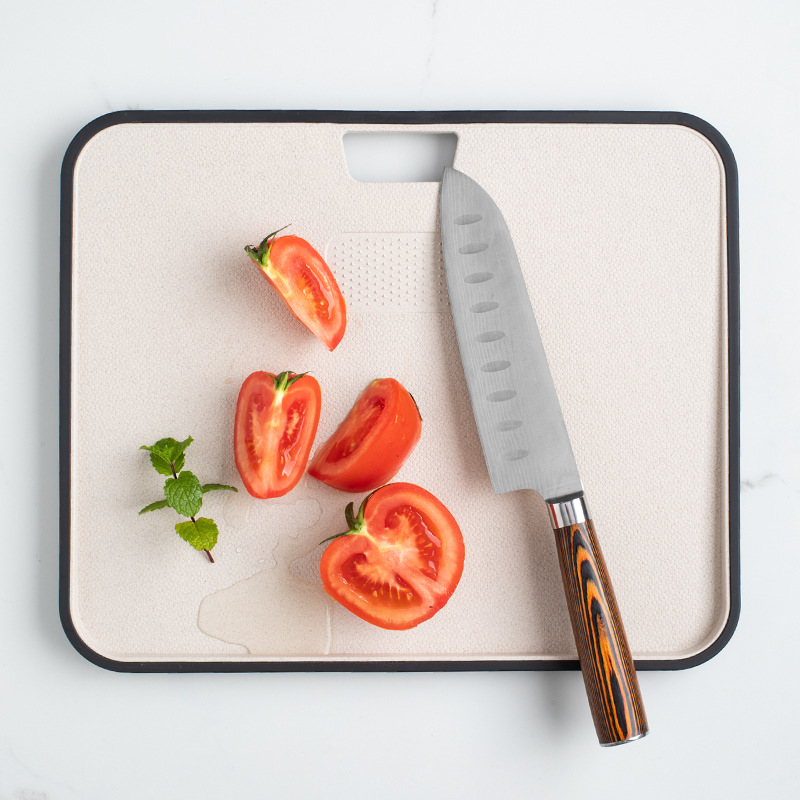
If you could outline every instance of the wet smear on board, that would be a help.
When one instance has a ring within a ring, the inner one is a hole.
[[[238,503],[225,511],[224,518],[230,526],[253,531],[253,538],[269,536],[275,543],[269,558],[261,558],[263,569],[255,574],[204,598],[198,611],[198,627],[207,635],[230,644],[242,645],[252,655],[301,658],[329,654],[331,642],[331,601],[319,580],[319,562],[326,546],[318,544],[324,536],[313,532],[322,512],[319,503],[310,497],[289,502],[272,500],[248,504],[245,510]]]

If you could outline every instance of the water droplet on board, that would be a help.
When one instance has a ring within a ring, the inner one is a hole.
[[[226,494],[224,501],[222,512],[222,516],[225,528],[237,530],[245,530],[248,526],[248,515],[251,504],[247,502],[250,498],[246,491],[240,491],[236,493],[231,492]]]

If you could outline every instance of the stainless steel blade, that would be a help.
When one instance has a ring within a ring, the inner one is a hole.
[[[582,492],[582,485],[541,338],[513,242],[503,216],[490,196],[472,179],[453,168],[445,168],[441,193],[441,238],[451,306],[463,366],[484,455],[495,494],[523,488],[535,489],[546,501]]]

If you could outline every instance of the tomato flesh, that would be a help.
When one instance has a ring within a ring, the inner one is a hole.
[[[278,466],[281,476],[290,475],[296,469],[298,452],[302,450],[301,434],[304,426],[306,415],[306,409],[304,404],[296,401],[287,409],[285,427],[278,446]]]
[[[383,413],[386,405],[385,399],[381,397],[370,397],[363,403],[352,423],[352,429],[346,432],[335,440],[325,461],[332,464],[350,456],[361,446],[365,438]]]
[[[309,474],[330,486],[348,492],[366,492],[385,484],[395,476],[418,442],[421,434],[421,418],[414,399],[399,382],[393,379],[380,379],[371,382],[358,399],[346,417],[329,440],[316,453],[309,468]]]
[[[320,567],[323,583],[330,596],[359,617],[379,627],[395,630],[409,629],[430,618],[444,606],[457,586],[463,570],[464,556],[463,537],[456,521],[444,505],[431,493],[414,484],[396,483],[381,488],[368,497],[364,504],[359,518],[351,532],[334,539],[323,554]]]
[[[253,497],[264,498],[282,496],[294,488],[304,473],[319,421],[321,393],[318,382],[308,374],[295,379],[287,386],[282,386],[280,380],[285,373],[280,376],[265,372],[255,372],[245,380],[239,394],[234,425],[234,455],[237,468],[247,490]]]
[[[304,302],[300,309],[306,308],[313,313],[309,314],[316,317],[325,322],[331,322],[336,312],[336,301],[335,294],[329,281],[325,280],[325,276],[317,264],[314,270],[304,259],[295,255],[285,260],[292,266],[283,270],[289,274],[293,273],[297,276],[296,281]]]
[[[258,248],[247,247],[246,250],[269,283],[281,297],[292,314],[331,350],[335,349],[343,337],[346,326],[346,304],[337,283],[329,267],[316,250],[305,240],[296,236],[284,236],[275,238],[267,237]]]

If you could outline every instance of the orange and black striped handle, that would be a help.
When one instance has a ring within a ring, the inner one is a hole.
[[[568,502],[571,507],[569,511],[563,508],[567,503],[549,503],[563,581],[574,635],[591,711],[600,744],[606,746],[624,743],[643,737],[649,730],[635,669],[613,590],[592,523],[582,497]]]

